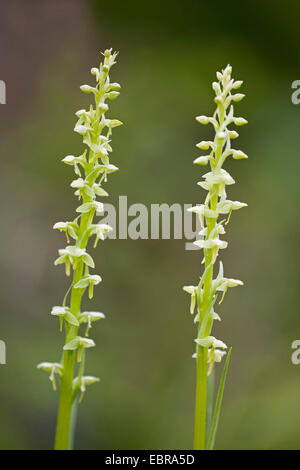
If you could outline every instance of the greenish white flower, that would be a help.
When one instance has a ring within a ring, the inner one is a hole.
[[[200,338],[196,338],[195,341],[197,344],[201,346],[206,348],[209,347],[216,348],[227,349],[227,345],[222,341],[217,339],[213,336],[205,336],[207,337]]]
[[[65,232],[67,239],[68,243],[70,241],[69,239],[69,235],[74,239],[76,240],[77,239],[78,231],[78,226],[76,222],[76,221],[72,222],[58,222],[54,224],[53,229],[57,229],[62,232]]]
[[[198,287],[190,285],[191,286],[184,286],[183,289],[186,292],[191,295],[190,313],[193,314],[195,309],[196,304],[196,300],[197,292]]]
[[[199,240],[194,241],[194,244],[200,248],[205,249],[211,249],[215,248],[220,249],[225,249],[228,245],[229,244],[225,241],[223,241],[218,238],[213,238],[215,239]]]
[[[215,128],[217,126],[217,122],[215,118],[210,117],[202,115],[203,116],[197,116],[196,119],[198,122],[205,125],[210,123],[214,125]]]
[[[198,148],[204,150],[208,150],[211,146],[213,149],[214,145],[213,142],[207,141],[201,141],[200,143],[196,144],[196,148],[197,146]]]
[[[234,94],[236,95],[232,95],[232,98],[231,98],[234,102],[238,102],[242,100],[245,96],[246,95],[239,93]]]
[[[97,245],[99,240],[104,240],[106,234],[113,230],[108,224],[104,224],[100,223],[99,224],[95,224],[91,226],[91,234],[95,234],[96,236],[94,246],[95,248]]]
[[[86,252],[85,248],[80,248],[75,245],[73,246],[68,246],[64,249],[59,249],[59,258],[57,258],[54,264],[57,265],[65,263],[66,267],[66,275],[69,276],[70,274],[70,267],[72,264],[74,271],[77,266],[79,261],[81,260],[89,267],[95,268],[94,262],[91,256]]]
[[[232,150],[232,157],[237,160],[243,159],[247,159],[248,157],[243,151],[237,150]]]
[[[224,355],[225,356],[226,355],[226,351],[218,349],[212,348],[211,347],[208,351],[208,365],[209,363],[208,371],[208,375],[210,375],[213,368],[213,366],[215,362],[220,363]]]
[[[184,290],[191,295],[191,312],[194,312],[198,300],[198,311],[194,319],[199,325],[200,336],[196,340],[198,345],[209,349],[208,357],[209,373],[214,362],[220,362],[225,353],[226,344],[211,335],[213,321],[221,319],[214,311],[213,306],[216,300],[218,292],[223,292],[223,297],[228,288],[243,285],[242,281],[224,277],[222,263],[220,263],[219,275],[213,280],[213,267],[220,250],[227,247],[229,243],[218,238],[225,233],[223,223],[228,223],[232,212],[247,206],[247,204],[227,199],[225,188],[236,183],[231,175],[222,167],[227,157],[231,155],[236,160],[249,158],[244,152],[231,148],[231,139],[238,138],[238,132],[227,127],[232,124],[241,126],[247,123],[246,119],[234,116],[234,109],[233,104],[241,101],[245,95],[241,93],[231,93],[242,85],[242,81],[234,81],[231,77],[232,69],[229,64],[222,72],[217,72],[217,82],[213,82],[212,87],[215,93],[215,100],[217,108],[212,117],[202,115],[195,117],[198,122],[205,125],[212,123],[215,129],[215,139],[211,141],[206,140],[199,142],[196,146],[204,151],[210,149],[210,154],[196,158],[193,163],[200,165],[210,164],[210,171],[203,175],[203,180],[197,183],[208,192],[204,204],[196,204],[187,210],[198,215],[202,227],[199,233],[200,238],[193,243],[204,251],[205,270],[198,286],[185,286]],[[228,214],[227,221],[219,220],[223,214]],[[206,328],[206,334],[203,335],[201,328]],[[201,325],[205,318],[207,327]]]
[[[237,118],[233,118],[233,121],[235,125],[240,126],[247,124],[248,122],[247,120],[241,117],[235,117]]]
[[[87,323],[87,327],[86,329],[85,336],[88,336],[89,329],[91,328],[92,324],[92,322],[94,322],[98,320],[106,318],[105,317],[105,315],[101,312],[88,311],[81,313],[78,318],[80,324],[85,323]]]
[[[38,364],[36,368],[44,370],[49,373],[51,373],[50,374],[49,378],[52,384],[53,390],[56,391],[56,387],[55,374],[59,376],[61,376],[63,372],[63,366],[59,363],[45,362],[41,362],[43,363]]]
[[[74,155],[69,155],[65,157],[64,157],[62,161],[66,164],[72,166],[74,166],[74,170],[76,175],[81,176],[81,172],[79,166],[79,165],[84,169],[86,166],[86,159],[85,161],[86,151],[84,154],[78,157],[72,156]]]
[[[103,203],[96,201],[92,201],[94,202],[88,202],[83,204],[76,209],[76,212],[81,213],[88,213],[92,210],[101,213],[104,211],[104,207]]]
[[[209,161],[210,156],[209,155],[207,156],[201,156],[196,158],[193,162],[194,164],[203,165],[207,165]]]
[[[68,307],[60,306],[54,306],[51,311],[51,315],[56,316],[59,318],[60,326],[60,331],[62,331],[63,321],[64,320],[71,325],[75,326],[79,326],[79,323],[75,316],[72,313]]]
[[[84,109],[79,109],[75,114],[77,119],[73,130],[81,136],[85,149],[80,156],[68,155],[62,159],[64,163],[74,168],[75,176],[70,186],[75,189],[75,195],[83,200],[76,210],[77,213],[73,221],[61,222],[54,223],[54,228],[66,234],[67,240],[73,239],[75,244],[59,250],[59,255],[54,265],[65,264],[66,274],[71,275],[71,266],[73,270],[73,279],[61,305],[52,307],[51,315],[59,318],[61,329],[64,321],[65,331],[65,341],[61,363],[41,363],[38,367],[48,371],[54,388],[55,387],[54,374],[61,376],[61,386],[60,401],[56,442],[56,448],[66,449],[68,445],[69,422],[66,416],[71,416],[71,409],[78,393],[83,393],[86,386],[99,380],[95,377],[84,375],[85,360],[81,360],[83,351],[95,346],[94,340],[80,336],[80,330],[85,322],[87,324],[86,335],[94,321],[105,317],[101,312],[81,312],[81,303],[87,287],[89,296],[93,297],[93,287],[101,282],[101,276],[89,274],[89,268],[95,268],[94,260],[86,251],[89,238],[96,236],[95,246],[99,239],[104,240],[106,233],[112,229],[106,224],[93,224],[96,213],[103,213],[104,207],[103,203],[96,200],[97,196],[103,197],[108,196],[108,192],[103,188],[108,176],[119,169],[112,163],[110,155],[112,151],[111,140],[113,129],[123,124],[120,120],[106,117],[109,107],[107,102],[119,96],[120,85],[110,80],[109,74],[111,67],[115,64],[117,55],[108,48],[104,53],[104,61],[90,71],[96,82],[93,86],[86,84],[80,87],[83,92],[92,95],[95,103]],[[78,369],[78,377],[74,378],[75,355],[72,351],[77,351]],[[73,385],[73,396],[69,396]],[[69,400],[64,400],[67,395]]]
[[[82,354],[82,350],[86,348],[90,348],[95,346],[95,342],[92,339],[80,337],[81,336],[77,336],[63,346],[65,347],[62,348],[66,351],[66,350],[70,351],[71,350],[77,350],[77,361],[80,362],[81,360]]]
[[[235,139],[239,137],[239,134],[234,130],[228,130],[228,135],[230,139]]]
[[[95,197],[95,192],[83,178],[79,178],[77,179],[72,181],[70,185],[72,188],[76,188],[75,195],[79,197],[79,199],[84,197],[85,196],[91,197],[93,200]]]
[[[81,393],[79,400],[79,404],[82,401],[84,394],[86,390],[86,386],[99,382],[100,380],[99,378],[92,376],[84,376],[80,377],[77,377],[73,379],[73,390],[76,394],[77,389],[79,389]]]
[[[89,287],[89,298],[91,299],[93,296],[93,291],[94,285],[98,285],[102,280],[101,276],[97,275],[87,275],[84,277],[74,285],[75,290],[76,289],[79,288],[84,288]]]

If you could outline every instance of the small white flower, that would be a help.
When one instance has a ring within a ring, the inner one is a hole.
[[[197,116],[196,119],[198,122],[205,125],[209,123],[210,122],[210,118],[206,116],[202,115],[201,116]]]
[[[195,286],[190,285],[188,286],[184,286],[183,289],[186,292],[191,295],[190,313],[193,314],[195,309],[197,292],[198,288],[199,287]]]
[[[226,355],[226,351],[212,348],[208,350],[208,362],[209,366],[207,375],[210,375],[211,372],[214,364],[215,362],[220,363],[224,355]]]
[[[240,126],[247,124],[248,122],[247,120],[241,117],[235,117],[237,118],[233,118],[233,121],[235,125]]]
[[[212,345],[213,348],[216,348],[227,349],[227,345],[222,341],[215,338],[214,339]]]
[[[93,291],[94,285],[98,285],[102,280],[101,276],[97,275],[87,275],[80,280],[74,285],[74,288],[84,288],[89,287],[89,298],[92,298],[93,296]]]
[[[223,241],[218,238],[213,238],[215,239],[201,240],[197,240],[193,242],[194,244],[200,248],[205,249],[211,249],[215,248],[220,249],[225,249],[228,245],[229,244],[225,241]]]
[[[69,156],[64,157],[62,161],[68,164],[72,164],[76,159],[76,157],[71,155],[67,155]]]
[[[239,93],[234,94],[236,95],[232,95],[231,99],[233,100],[231,101],[237,102],[241,101],[245,96],[246,95]]]
[[[228,133],[228,135],[230,139],[234,139],[238,138],[239,134],[234,130],[229,130]]]
[[[199,338],[195,339],[195,342],[199,345],[203,347],[209,347],[216,348],[227,349],[227,345],[223,342],[222,341],[217,339],[213,336],[205,336],[207,337]]]
[[[91,210],[95,210],[96,212],[101,213],[104,211],[104,207],[103,203],[97,201],[93,201],[93,202],[84,203],[76,209],[76,212],[81,213],[87,213],[91,211]]]
[[[232,157],[237,160],[244,159],[248,159],[248,157],[244,152],[237,150],[232,150]]]
[[[86,386],[99,382],[100,380],[99,378],[92,376],[85,376],[81,377],[77,377],[73,379],[73,390],[75,393],[78,386],[81,392],[81,395],[79,399],[79,403],[81,402],[84,394],[86,390]]]
[[[61,377],[63,370],[63,366],[59,363],[43,362],[37,365],[38,370],[39,369],[45,370],[45,371],[50,373],[50,374],[49,378],[52,384],[53,390],[56,391],[56,387],[55,374],[56,374]]]
[[[232,88],[234,89],[238,89],[243,83],[243,81],[241,80],[237,81],[235,81]]]
[[[196,144],[196,147],[200,148],[198,149],[206,150],[210,148],[213,144],[212,142],[208,141],[201,141],[200,143]]]
[[[193,162],[194,164],[203,165],[207,165],[207,164],[209,160],[210,156],[209,155],[207,156],[201,156],[196,158]]]
[[[94,88],[90,86],[85,84],[86,85],[81,85],[80,88],[82,92],[83,90],[83,92],[88,94],[89,93],[93,92],[95,90]]]
[[[61,316],[65,315],[65,313],[66,313],[68,309],[65,307],[59,306],[55,306],[53,307],[52,308],[51,313],[52,315]]]
[[[114,229],[107,224],[103,224],[99,223],[92,226],[91,231],[91,233],[96,235],[94,246],[94,248],[96,247],[99,240],[100,239],[103,241],[105,239],[105,235]]]
[[[105,318],[105,315],[101,312],[88,311],[81,313],[78,318],[80,324],[83,323],[87,323],[87,327],[86,329],[85,336],[88,336],[89,329],[91,328],[92,324],[92,322]]]
[[[60,331],[62,331],[63,321],[64,320],[68,323],[74,326],[79,326],[79,323],[75,316],[72,313],[68,307],[62,306],[54,306],[51,311],[51,315],[56,316],[59,318],[60,327]]]
[[[86,348],[90,348],[95,346],[95,342],[91,339],[85,338],[78,336],[76,336],[76,337],[64,345],[63,349],[66,350],[77,350],[77,359],[79,363],[81,360],[82,350]]]

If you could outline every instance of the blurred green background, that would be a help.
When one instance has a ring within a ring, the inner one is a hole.
[[[77,204],[70,187],[73,171],[59,162],[66,155],[82,152],[81,140],[73,131],[76,110],[89,105],[89,97],[79,92],[79,84],[92,83],[89,68],[99,63],[99,53],[109,46],[120,51],[118,62],[112,72],[112,79],[122,84],[121,97],[111,105],[110,115],[126,123],[114,132],[112,162],[122,170],[109,179],[110,202],[117,202],[119,194],[128,195],[128,203],[194,203],[203,201],[204,192],[196,185],[201,173],[191,162],[199,155],[194,144],[211,135],[209,129],[197,124],[193,116],[212,113],[214,107],[211,86],[216,71],[231,63],[235,79],[243,79],[246,99],[236,106],[237,114],[247,118],[250,124],[242,128],[235,146],[249,154],[249,161],[228,161],[227,168],[238,183],[229,189],[229,198],[247,202],[250,207],[233,215],[226,237],[230,246],[222,255],[227,276],[245,280],[245,287],[231,290],[219,310],[223,319],[214,332],[233,348],[216,448],[223,449],[300,449],[300,368],[291,363],[291,341],[300,338],[300,319],[298,305],[298,221],[300,132],[300,107],[291,103],[291,82],[300,78],[298,41],[299,3],[288,0],[283,3],[254,0],[233,5],[222,2],[181,1],[166,2],[53,0],[49,1],[14,1],[1,4],[0,33],[0,78],[7,83],[7,104],[0,106],[1,186],[0,338],[7,343],[7,365],[0,366],[0,449],[45,449],[53,446],[58,394],[52,393],[47,375],[35,369],[38,362],[59,360],[63,340],[56,322],[48,316],[52,306],[60,303],[68,284],[62,267],[53,267],[58,248],[64,247],[64,236],[51,230],[54,222],[69,219]],[[187,449],[192,447],[195,377],[193,359],[195,330],[189,311],[189,300],[181,286],[196,283],[200,272],[201,252],[185,251],[184,240],[108,240],[93,253],[98,272],[104,277],[91,306],[106,313],[107,319],[93,328],[92,335],[98,346],[88,352],[87,373],[101,377],[101,383],[90,388],[80,408],[76,442],[77,449]]]

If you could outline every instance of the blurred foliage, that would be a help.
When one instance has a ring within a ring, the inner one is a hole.
[[[117,203],[119,194],[128,195],[128,203],[200,203],[205,193],[196,185],[201,173],[191,162],[199,155],[193,144],[210,135],[210,131],[196,123],[194,115],[211,113],[214,107],[211,86],[216,70],[231,63],[235,79],[244,79],[246,99],[237,107],[250,123],[241,130],[238,146],[249,155],[249,160],[226,165],[238,184],[229,189],[229,198],[248,202],[249,208],[233,215],[227,237],[230,246],[224,255],[228,276],[244,279],[245,287],[230,292],[219,310],[223,320],[218,328],[222,337],[233,348],[217,442],[217,448],[272,449],[299,448],[300,369],[290,363],[291,342],[300,336],[300,320],[296,298],[298,285],[298,221],[297,214],[300,137],[298,130],[300,108],[291,104],[291,82],[298,78],[297,27],[296,3],[287,1],[284,6],[253,1],[225,11],[222,2],[153,2],[147,4],[114,0],[113,5],[99,1],[85,2],[86,16],[73,18],[75,35],[64,38],[55,58],[45,62],[35,78],[35,99],[29,109],[24,107],[22,120],[2,136],[2,227],[1,232],[0,299],[2,307],[0,338],[7,342],[7,366],[1,366],[0,409],[0,448],[48,448],[52,446],[58,396],[51,391],[50,382],[34,366],[42,360],[57,361],[63,340],[59,341],[56,322],[49,315],[51,307],[61,300],[67,287],[63,270],[52,265],[58,249],[64,245],[63,235],[51,231],[53,223],[68,216],[77,206],[70,187],[73,172],[59,161],[66,155],[81,152],[80,139],[72,132],[76,110],[88,105],[90,99],[79,92],[79,84],[92,82],[88,69],[99,61],[99,51],[111,46],[121,51],[112,78],[122,84],[122,95],[110,108],[126,124],[114,132],[112,162],[122,170],[111,178],[109,184],[110,202]],[[98,346],[88,353],[87,372],[101,376],[101,383],[89,389],[79,411],[79,425],[76,440],[76,448],[131,449],[190,448],[192,443],[195,373],[193,359],[195,329],[189,313],[189,301],[181,286],[196,282],[200,272],[201,253],[184,250],[184,240],[108,240],[92,253],[104,282],[97,290],[92,306],[106,313],[107,319],[90,332]],[[13,113],[9,103],[0,111]],[[53,2],[58,18],[60,14],[58,3]],[[27,67],[27,80],[35,71]],[[36,48],[44,48],[45,44],[37,42]]]

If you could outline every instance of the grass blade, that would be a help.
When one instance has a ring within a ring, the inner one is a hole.
[[[212,450],[213,449],[218,425],[220,414],[222,402],[225,383],[226,381],[227,372],[232,348],[230,348],[228,352],[226,360],[221,378],[218,392],[217,396],[212,425],[208,442],[207,448],[208,450]]]

